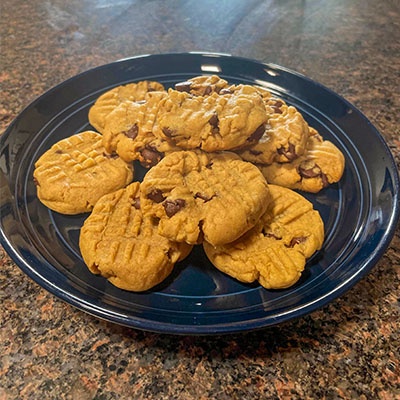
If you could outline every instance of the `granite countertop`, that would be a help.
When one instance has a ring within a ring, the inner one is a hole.
[[[117,398],[242,399],[246,398],[297,399],[311,398],[342,399],[394,399],[400,397],[399,325],[400,309],[400,233],[398,229],[391,245],[371,273],[340,298],[310,315],[282,325],[249,333],[211,337],[174,336],[143,332],[105,322],[78,310],[51,295],[23,274],[0,248],[0,399],[110,399]],[[1,6],[1,84],[0,127],[2,132],[22,109],[38,96],[53,86],[80,72],[121,58],[148,53],[180,52],[198,50],[228,53],[274,63],[296,70],[334,90],[358,107],[383,134],[396,160],[400,165],[400,5],[398,1],[350,0],[279,1],[267,0],[186,1],[96,0],[65,1],[59,0],[3,0]]]

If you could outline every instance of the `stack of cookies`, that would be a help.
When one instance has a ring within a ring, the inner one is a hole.
[[[81,230],[80,247],[83,258],[90,271],[103,276],[116,286],[126,290],[139,291],[147,290],[164,280],[172,271],[174,264],[187,256],[194,245],[202,244],[209,259],[219,270],[243,282],[259,281],[266,289],[288,288],[299,279],[308,258],[323,245],[324,233],[323,223],[319,214],[305,198],[289,189],[317,192],[340,179],[344,168],[344,156],[332,143],[323,140],[316,130],[310,127],[295,108],[276,98],[263,88],[246,85],[232,85],[217,76],[200,76],[177,84],[166,92],[160,83],[144,81],[115,88],[99,97],[89,112],[89,122],[99,133],[91,131],[83,132],[58,142],[36,162],[34,176],[39,199],[48,207],[60,213],[75,214],[91,211]],[[135,160],[150,169],[141,183],[133,181]]]

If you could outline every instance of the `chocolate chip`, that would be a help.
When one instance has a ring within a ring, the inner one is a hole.
[[[274,106],[280,108],[283,104],[283,102],[279,100],[275,101],[275,102]]]
[[[271,108],[273,109],[275,113],[282,114],[282,110],[278,107],[274,105],[272,105]]]
[[[117,153],[114,152],[110,154],[103,152],[103,156],[110,159],[110,158],[115,159],[119,157]]]
[[[306,164],[302,165],[299,165],[298,170],[299,174],[304,178],[313,178],[318,177],[321,175],[321,171],[320,167],[316,164],[315,164],[310,168],[306,168]]]
[[[140,209],[140,197],[137,197],[133,199],[133,205],[136,209]]]
[[[165,135],[166,136],[170,138],[173,136],[174,131],[171,129],[167,127],[163,127],[162,130],[162,131]]]
[[[165,200],[165,198],[161,190],[156,188],[154,189],[153,189],[148,193],[146,197],[156,203],[160,203]]]
[[[262,154],[262,151],[253,150],[249,150],[249,153],[253,155],[257,156]]]
[[[232,94],[233,92],[232,90],[227,88],[224,88],[220,90],[219,94],[222,95],[228,94]]]
[[[194,196],[194,198],[199,198],[203,200],[205,201],[203,202],[207,202],[211,200],[214,196],[210,197],[208,197],[205,195],[204,195],[199,192],[197,192]]]
[[[61,154],[64,152],[61,150],[56,150],[55,153],[57,154]]]
[[[296,159],[298,156],[295,151],[295,146],[291,143],[289,141],[288,150],[285,150],[285,148],[283,146],[277,150],[278,154],[283,155],[289,160],[287,161],[292,161]]]
[[[263,124],[259,126],[247,140],[252,142],[254,141],[258,142],[263,135],[265,131],[265,125]]]
[[[157,89],[150,87],[148,87],[147,90],[148,92],[152,92],[157,91]]]
[[[37,179],[35,178],[33,178],[33,181],[36,186],[40,186],[40,185]]]
[[[285,246],[290,248],[294,247],[297,244],[299,244],[306,241],[307,239],[307,237],[303,237],[303,236],[301,237],[293,237],[289,244],[289,245]]]
[[[281,240],[281,238],[272,233],[266,232],[263,230],[262,232],[264,236],[264,237],[268,237],[273,238],[277,240]]]
[[[205,167],[208,169],[211,169],[213,164],[212,162],[210,162],[207,164],[206,165]]]
[[[191,88],[192,82],[190,81],[185,81],[183,82],[182,82],[175,84],[175,89],[178,91],[183,92],[187,92],[189,93]]]
[[[144,167],[149,168],[155,165],[163,158],[164,154],[159,152],[155,149],[149,146],[141,150],[140,152],[145,161],[141,162]]]
[[[139,129],[137,125],[138,124],[135,124],[127,131],[122,132],[124,135],[133,140],[135,139],[138,134]]]
[[[163,204],[163,206],[167,215],[169,218],[171,217],[181,210],[186,204],[185,200],[181,199],[177,199],[175,200],[166,200]]]
[[[212,90],[211,86],[207,86],[204,91],[203,94],[203,96],[209,95],[212,91]]]
[[[321,177],[323,188],[327,188],[325,187],[329,186],[329,181],[326,175],[322,172],[321,173]]]
[[[213,127],[212,131],[214,132],[212,133],[219,133],[219,121],[217,113],[214,113],[210,119],[208,120],[209,124]]]

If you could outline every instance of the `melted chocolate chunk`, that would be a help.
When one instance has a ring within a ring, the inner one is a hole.
[[[110,158],[115,159],[119,157],[117,153],[114,152],[110,154],[103,152],[103,156],[110,159]]]
[[[308,238],[303,236],[301,237],[293,237],[288,246],[287,247],[291,248],[295,246],[297,244],[299,244],[306,241],[307,239]]]
[[[194,196],[194,198],[199,198],[203,200],[205,201],[203,202],[207,202],[211,200],[214,196],[210,197],[208,197],[205,195],[204,195],[199,192],[197,192]]]
[[[148,86],[147,91],[149,92],[153,92],[158,90],[154,88],[153,88]]]
[[[137,197],[133,199],[133,205],[136,209],[140,209],[140,197]]]
[[[149,146],[140,151],[141,154],[144,159],[144,161],[140,163],[146,168],[149,168],[155,165],[163,158],[164,154],[159,152],[155,149]]]
[[[321,173],[321,177],[323,188],[327,188],[325,187],[329,186],[329,181],[326,175],[322,172]]]
[[[228,94],[232,94],[233,92],[232,90],[227,88],[224,88],[220,90],[219,94],[222,95]]]
[[[272,105],[271,107],[274,111],[275,113],[282,114],[282,110],[278,107],[276,105]]]
[[[137,125],[138,124],[135,124],[127,131],[122,132],[124,135],[133,140],[137,137],[139,129]]]
[[[289,141],[289,149],[287,150],[282,146],[277,150],[278,154],[283,155],[289,160],[287,161],[292,161],[296,159],[298,156],[295,151],[295,146],[291,143]]]
[[[262,151],[253,150],[249,150],[249,153],[253,155],[257,156],[262,154]]]
[[[320,167],[316,164],[312,167],[307,169],[301,165],[298,167],[298,171],[300,175],[304,178],[313,178],[321,176],[321,171]]]
[[[275,100],[275,105],[273,106],[280,108],[283,104],[283,102],[279,100],[277,100],[276,102]]]
[[[185,200],[181,199],[177,199],[175,200],[166,200],[163,204],[163,206],[167,215],[169,218],[171,217],[181,210],[186,204]]]
[[[213,164],[212,162],[210,162],[207,164],[206,165],[205,167],[208,169],[211,169]]]
[[[277,235],[271,234],[273,233],[266,232],[263,230],[262,232],[264,236],[264,237],[268,237],[273,238],[277,240],[281,240],[281,238],[276,236]]]
[[[214,113],[210,119],[209,118],[209,123],[213,128],[212,127],[212,132],[215,134],[219,133],[219,121],[217,113]]]
[[[265,125],[263,124],[259,126],[247,140],[252,142],[254,141],[258,142],[263,135],[265,131]]]
[[[183,82],[182,82],[175,84],[175,89],[178,91],[183,92],[187,92],[189,93],[191,88],[192,82],[190,81],[185,81]]]
[[[165,200],[165,197],[163,195],[162,191],[159,189],[154,188],[148,193],[146,197],[156,203],[160,203]]]
[[[209,95],[212,91],[212,90],[211,86],[207,86],[204,91],[203,94],[203,96]]]
[[[58,149],[58,150],[55,151],[56,154],[62,154],[63,152],[63,151]]]
[[[162,131],[167,137],[171,138],[173,135],[174,131],[171,129],[167,127],[163,127],[162,130]]]

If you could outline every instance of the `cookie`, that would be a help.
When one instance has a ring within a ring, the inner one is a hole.
[[[114,285],[122,289],[133,291],[142,291],[147,290],[161,282],[170,274],[176,262],[186,257],[191,250],[191,246],[183,243],[175,243],[159,235],[154,220],[144,217],[140,209],[140,184],[135,182],[125,188],[104,196],[97,202],[91,214],[86,220],[81,230],[79,243],[82,256],[87,266],[92,273],[101,275],[106,278]]]
[[[243,85],[235,86],[233,91],[226,94],[219,94],[215,92],[206,96],[194,96],[185,92],[169,89],[168,96],[161,100],[157,116],[154,134],[164,140],[171,141],[178,146],[187,149],[199,148],[205,151],[210,152],[231,149],[257,142],[264,131],[264,124],[267,119],[264,103],[254,87]]]
[[[324,237],[324,229],[323,222],[319,214],[307,200],[292,190],[269,184],[269,189],[272,199],[267,209],[255,227],[233,243],[220,246],[214,246],[206,242],[203,243],[204,249],[211,262],[221,271],[243,282],[249,283],[258,280],[261,285],[268,289],[280,289],[289,287],[298,281],[305,266],[306,260],[317,250],[321,248]]]
[[[180,150],[171,143],[154,136],[153,129],[160,101],[168,95],[164,92],[153,92],[147,94],[146,99],[141,102],[133,102],[127,101],[121,104],[117,107],[107,116],[103,133],[103,144],[106,150],[111,153],[116,152],[121,158],[127,162],[138,160],[147,168],[153,166],[158,163],[165,154],[172,151]]]
[[[85,131],[60,141],[54,145],[38,159],[35,165],[35,169],[33,174],[39,200],[49,208],[63,214],[76,214],[91,211],[99,198],[106,194],[122,188],[133,180],[133,166],[125,162],[115,155],[106,154],[102,144],[102,135],[92,131]]]
[[[142,183],[141,196],[142,211],[145,215],[159,218],[159,233],[172,240],[191,244],[200,243],[203,238],[214,245],[231,242],[239,237],[256,223],[267,207],[269,199],[269,192],[264,178],[257,167],[240,159],[236,154],[228,152],[214,153],[207,153],[199,151],[182,151],[169,154],[147,173]]]
[[[154,91],[164,91],[164,86],[157,82],[147,81],[139,81],[141,82],[128,84],[123,86],[119,86],[102,94],[91,108],[89,112],[89,122],[97,131],[102,133],[104,129],[105,119],[110,112],[114,110],[117,106],[126,101],[143,101],[146,97],[147,93]]]
[[[331,142],[323,140],[315,129],[310,128],[311,135],[308,140],[305,154],[290,163],[274,163],[268,166],[258,166],[269,183],[275,184],[289,188],[315,193],[331,184],[339,181],[343,174],[345,163],[344,157],[340,150]]]
[[[190,79],[186,81],[175,84],[175,90],[189,93],[195,96],[206,96],[211,94],[215,92],[218,93],[224,94],[224,91],[220,92],[225,88],[228,88],[228,82],[216,75],[210,76],[198,76]]]
[[[299,111],[294,106],[289,106],[282,100],[272,98],[265,89],[261,94],[264,100],[265,105],[268,118],[265,128],[265,132],[257,143],[242,150],[238,150],[238,154],[244,159],[251,162],[261,164],[270,164],[275,161],[282,162],[290,162],[304,153],[309,135],[309,129],[308,125]]]

